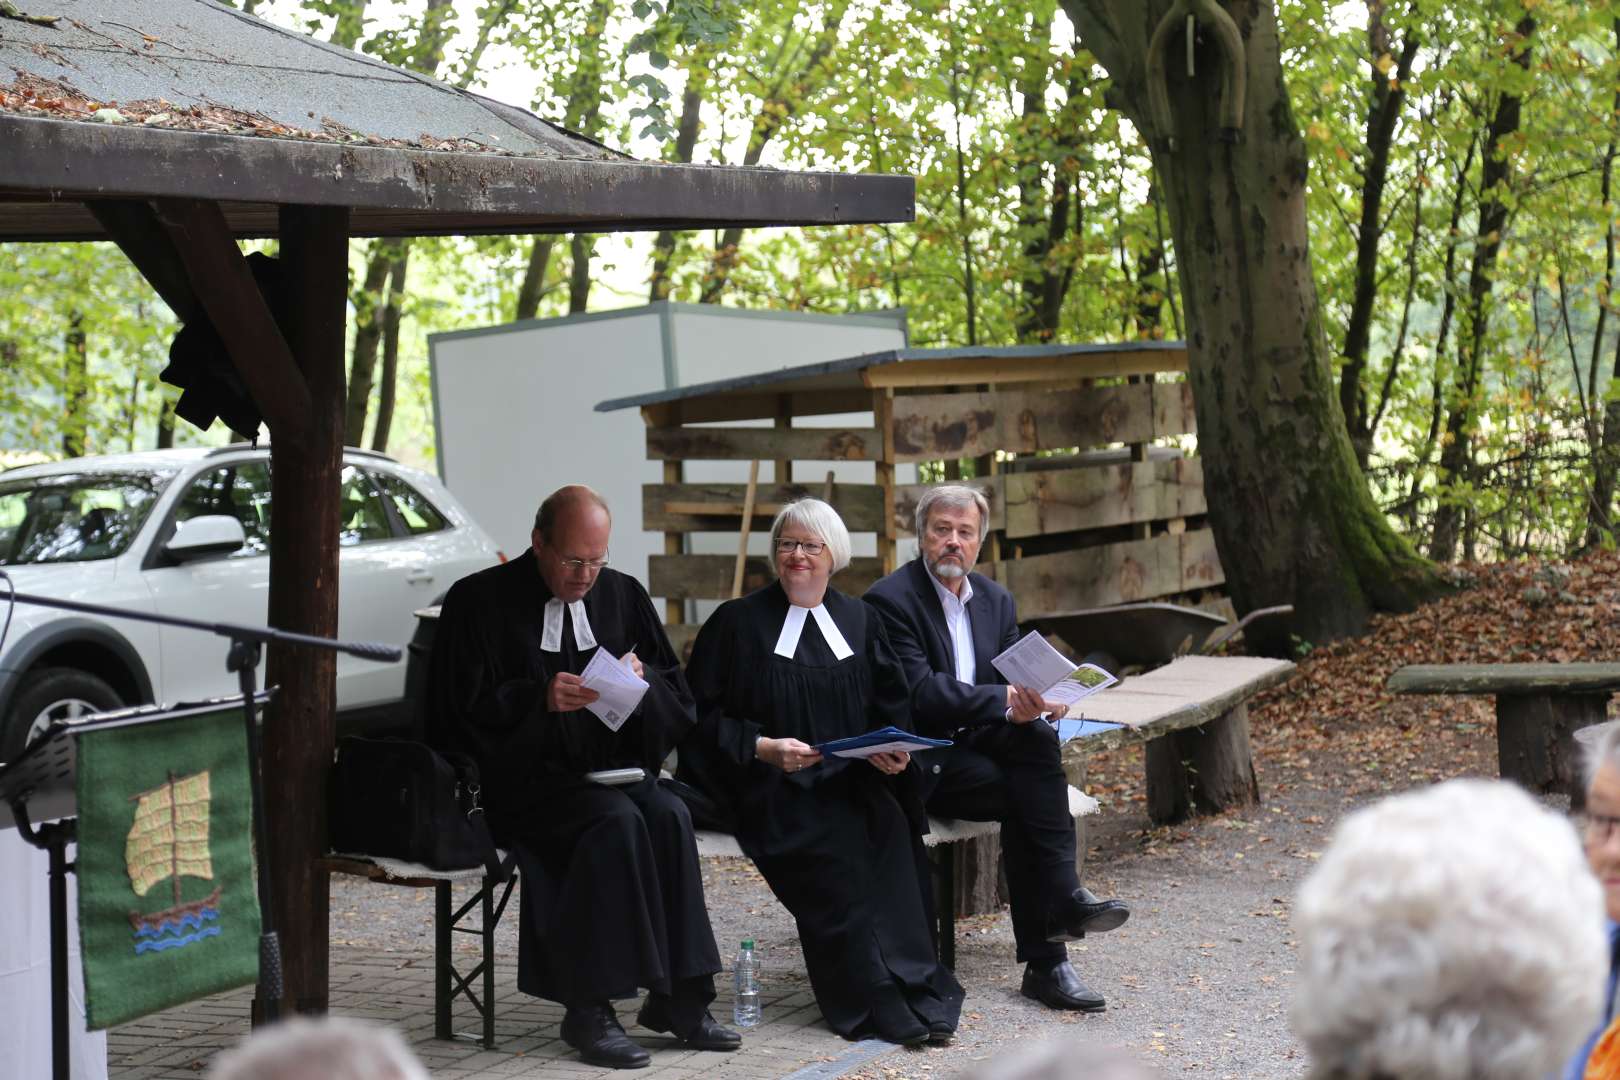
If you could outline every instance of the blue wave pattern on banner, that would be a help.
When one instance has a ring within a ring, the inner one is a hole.
[[[201,927],[205,921],[215,921],[220,917],[216,908],[204,908],[197,912],[186,914],[177,919],[166,919],[155,927],[142,927],[134,932],[136,938],[158,937],[171,930],[180,930],[186,928],[196,929]]]
[[[192,944],[205,938],[219,936],[222,932],[222,927],[214,925],[184,936],[154,941],[142,941],[137,943],[135,949],[136,954],[158,951],[163,951]]]

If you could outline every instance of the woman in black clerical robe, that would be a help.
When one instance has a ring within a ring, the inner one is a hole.
[[[813,745],[893,724],[910,728],[909,691],[882,626],[862,602],[827,587],[829,576],[849,563],[849,534],[834,510],[821,500],[803,499],[782,509],[771,529],[778,582],[721,606],[701,628],[687,673],[698,707],[698,730],[682,745],[682,771],[707,792],[729,798],[736,812],[738,842],[795,918],[816,1000],[831,1028],[849,1038],[873,1035],[906,1044],[950,1039],[958,1020],[963,994],[953,974],[935,959],[918,869],[917,846],[927,823],[914,787],[916,769],[903,752],[866,759],[822,758]]]

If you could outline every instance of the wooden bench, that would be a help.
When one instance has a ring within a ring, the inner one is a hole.
[[[1150,819],[1157,824],[1183,820],[1195,813],[1212,813],[1258,802],[1259,794],[1250,745],[1247,701],[1253,696],[1290,678],[1296,668],[1293,662],[1266,658],[1186,656],[1120,683],[1081,702],[1076,714],[1085,719],[1121,723],[1120,729],[1072,740],[1064,746],[1065,765],[1071,784],[1083,785],[1086,754],[1138,742],[1145,742],[1147,807]]]
[[[442,871],[399,860],[355,854],[331,854],[318,862],[326,872],[353,875],[384,884],[434,889],[435,1038],[449,1040],[458,1037],[452,1028],[452,1007],[457,995],[467,998],[480,1018],[482,1027],[476,1038],[487,1050],[494,1047],[494,976],[495,932],[519,876],[512,868],[504,878],[489,877],[482,868]],[[939,956],[944,965],[955,967],[954,895],[954,843],[999,832],[999,824],[932,818],[923,844],[937,855],[935,866]],[[733,835],[700,829],[695,833],[699,856],[744,856]],[[481,939],[481,960],[465,974],[456,967],[452,950],[453,933],[475,935]],[[1097,800],[1071,787],[1068,791],[1070,816],[1077,818],[1097,812]],[[451,885],[460,882],[476,882],[479,890],[459,907],[452,908]],[[511,867],[507,852],[500,853],[504,864]],[[470,921],[474,911],[480,915],[476,925]],[[481,981],[481,997],[474,980]]]
[[[1385,684],[1388,692],[1404,694],[1495,694],[1499,774],[1537,793],[1568,793],[1577,808],[1585,801],[1574,737],[1576,730],[1605,722],[1609,697],[1620,689],[1620,663],[1579,662],[1412,665],[1399,668]]]

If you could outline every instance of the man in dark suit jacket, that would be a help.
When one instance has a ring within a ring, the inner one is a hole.
[[[1130,910],[1119,900],[1100,900],[1080,885],[1076,868],[1075,835],[1055,730],[1041,716],[1062,717],[1065,706],[1046,703],[1037,689],[1008,685],[992,665],[992,659],[1019,639],[1014,601],[1005,589],[971,570],[988,529],[988,504],[978,490],[949,484],[927,491],[916,508],[921,556],[874,584],[863,596],[880,614],[913,689],[913,719],[920,733],[954,740],[953,747],[913,755],[922,769],[927,810],[937,816],[1000,822],[1018,959],[1026,964],[1021,992],[1054,1008],[1101,1011],[1105,999],[1087,986],[1069,962],[1065,942],[1120,926]]]

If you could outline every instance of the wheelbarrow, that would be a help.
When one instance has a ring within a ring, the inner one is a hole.
[[[1209,655],[1259,617],[1292,614],[1293,606],[1285,605],[1256,609],[1233,623],[1212,612],[1164,602],[1140,602],[1040,615],[1023,620],[1023,627],[1058,636],[1088,662],[1099,666],[1118,676],[1154,668],[1182,655]]]

